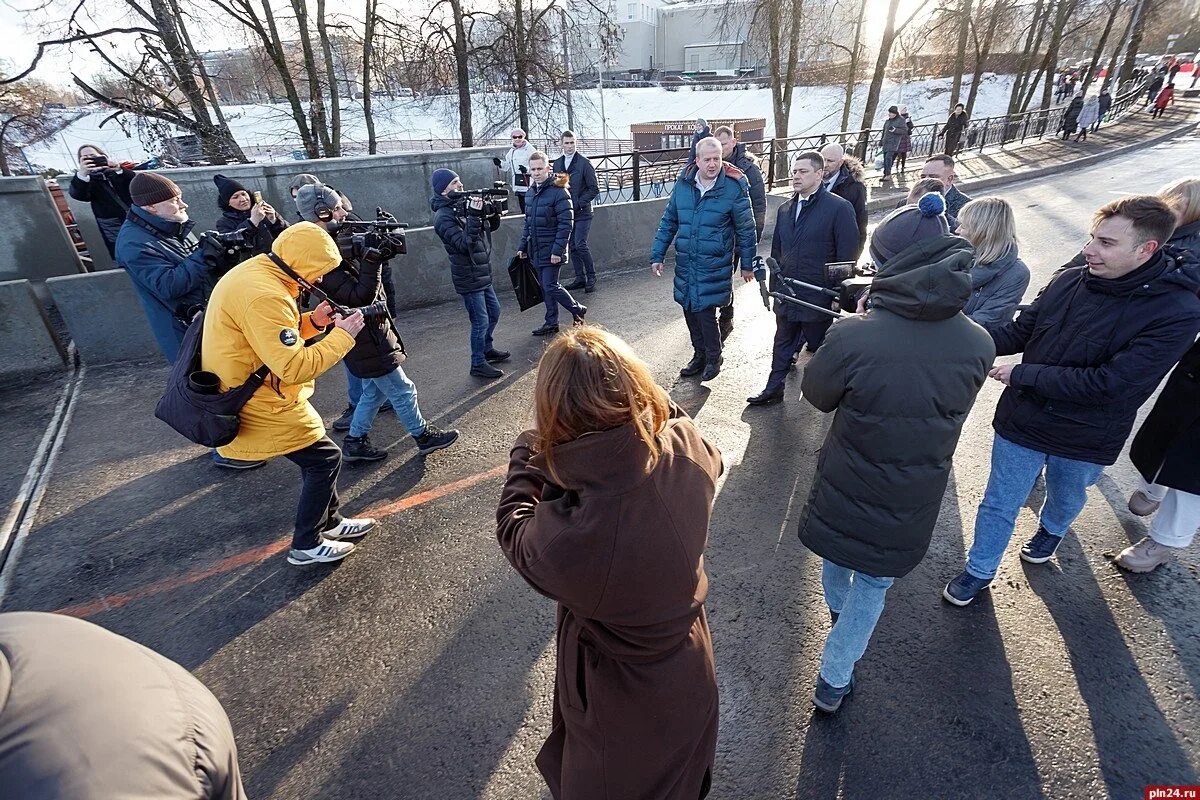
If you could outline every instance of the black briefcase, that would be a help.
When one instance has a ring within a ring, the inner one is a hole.
[[[528,257],[521,257],[514,255],[509,265],[508,271],[521,312],[544,302],[544,295],[537,272]]]

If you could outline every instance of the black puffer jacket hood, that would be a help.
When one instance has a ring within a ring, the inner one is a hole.
[[[974,250],[966,239],[952,235],[947,235],[936,238],[920,241],[892,258],[878,273],[871,286],[871,301],[874,307],[884,308],[906,318],[920,320],[941,320],[950,318],[961,311],[970,296],[971,288],[970,270],[974,257]]]

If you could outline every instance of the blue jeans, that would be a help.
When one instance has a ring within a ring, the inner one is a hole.
[[[470,339],[471,351],[471,362],[473,366],[486,363],[485,353],[493,349],[493,334],[500,316],[500,305],[493,287],[490,285],[483,289],[461,295],[471,323]]]
[[[820,675],[829,685],[840,688],[850,684],[854,666],[864,653],[884,607],[885,596],[895,579],[890,577],[875,577],[840,566],[827,560],[823,560],[822,583],[828,608],[840,616],[827,638],[821,659]]]
[[[349,436],[358,437],[366,435],[370,430],[379,409],[383,404],[385,399],[390,400],[398,417],[409,434],[415,437],[423,433],[427,424],[417,404],[417,393],[415,385],[407,378],[402,368],[398,367],[382,377],[362,379],[362,395],[356,407],[351,423]]]
[[[582,308],[559,282],[559,265],[554,265],[547,267],[539,268],[539,278],[542,286],[546,311],[545,316],[545,325],[555,327],[558,323],[558,308],[560,304],[574,315],[578,313]]]
[[[1051,535],[1063,537],[1086,503],[1086,489],[1097,481],[1103,470],[1101,465],[1049,455],[1017,445],[995,434],[991,457],[991,470],[987,487],[976,518],[973,543],[969,551],[966,570],[979,579],[993,579],[1013,532],[1017,515],[1033,487],[1038,475],[1045,469],[1046,498],[1040,512],[1040,525]]]
[[[588,238],[593,219],[592,215],[581,218],[576,216],[569,242],[569,248],[570,260],[574,267],[575,279],[584,281],[586,285],[591,286],[595,281],[595,272],[594,265],[588,244]]]
[[[343,360],[343,366],[345,370],[347,379],[348,401],[350,406],[357,407],[359,403],[363,390],[363,380],[354,375],[350,372],[349,368]]]

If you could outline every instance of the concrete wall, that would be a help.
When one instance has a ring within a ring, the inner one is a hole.
[[[45,284],[62,315],[84,363],[92,365],[123,361],[162,360],[133,286],[124,270],[116,270],[50,278]],[[649,264],[650,246],[667,200],[658,199],[596,207],[590,243],[598,274]],[[458,299],[453,289],[446,253],[432,226],[411,229],[407,235],[408,253],[391,261],[401,325],[403,329],[403,310]],[[515,253],[523,231],[524,217],[507,217],[493,236],[493,267],[498,292],[512,292],[506,265]],[[572,273],[569,265],[562,270],[565,278]]]
[[[50,322],[28,280],[0,281],[0,378],[19,378],[64,369],[66,364],[65,348],[53,332]]]
[[[43,180],[39,177],[0,177],[0,219],[4,220],[0,228],[0,281],[26,279],[40,283],[50,276],[79,273],[82,267],[65,227]]]

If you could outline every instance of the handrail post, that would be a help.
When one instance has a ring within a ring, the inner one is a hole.
[[[635,148],[632,152],[632,168],[633,190],[633,200],[637,201],[641,199],[641,188],[640,151]]]
[[[991,118],[984,118],[984,123],[982,132],[980,139],[979,152],[982,152],[986,144],[988,131],[989,129]]]
[[[932,134],[930,143],[929,156],[933,156],[936,151],[936,145],[938,138],[938,132],[939,124],[935,122],[933,126]]]

